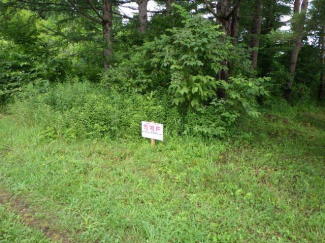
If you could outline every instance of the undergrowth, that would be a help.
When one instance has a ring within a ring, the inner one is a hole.
[[[216,138],[226,138],[236,133],[234,126],[241,118],[241,112],[233,107],[236,102],[230,107],[228,102],[222,99],[210,105],[199,109],[189,108],[185,109],[174,106],[170,96],[164,92],[159,90],[144,94],[136,93],[121,93],[112,87],[108,89],[102,86],[85,82],[59,84],[48,86],[42,84],[38,86],[30,85],[25,90],[9,109],[9,113],[17,115],[22,122],[41,127],[43,131],[41,136],[46,139],[64,139],[68,140],[87,139],[138,139],[140,134],[139,125],[142,121],[153,121],[165,124],[164,135],[166,139],[180,135],[201,137],[205,139]],[[252,112],[257,116],[258,112]]]

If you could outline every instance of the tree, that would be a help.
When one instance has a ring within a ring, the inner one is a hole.
[[[114,0],[103,0],[102,2],[98,1],[90,0],[66,0],[68,1],[60,0],[52,1],[50,2],[46,0],[12,0],[7,2],[4,4],[24,9],[27,9],[41,13],[46,12],[53,12],[60,13],[67,12],[71,14],[75,17],[77,13],[91,21],[101,25],[102,29],[102,33],[104,45],[103,49],[104,65],[103,65],[106,70],[109,66],[109,61],[113,53],[113,40],[112,33],[113,11],[113,6]]]
[[[292,26],[293,31],[295,35],[293,46],[293,48],[290,59],[290,64],[289,69],[290,77],[287,82],[284,94],[284,98],[287,100],[290,100],[290,98],[292,90],[292,86],[294,79],[296,68],[299,53],[301,49],[302,45],[302,40],[304,32],[304,26],[306,18],[307,11],[308,5],[308,0],[295,0],[294,5],[294,12]]]
[[[235,0],[233,4],[232,5],[230,0],[222,0],[218,1],[216,5],[212,3],[213,2],[206,0],[202,0],[205,4],[207,10],[216,18],[218,23],[222,23],[221,24],[226,35],[233,38],[232,40],[233,44],[236,44],[237,40],[238,32],[238,18],[239,12],[240,0]],[[221,70],[219,74],[221,80],[222,79],[228,81],[229,77],[229,71],[227,70]],[[228,67],[228,61],[224,60],[224,65]]]
[[[262,21],[263,1],[261,0],[255,0],[255,9],[253,18],[252,23],[251,33],[250,44],[251,49],[252,47],[252,51],[251,55],[252,65],[254,69],[257,69],[258,54],[259,42],[259,36],[261,32]]]
[[[107,69],[109,66],[109,60],[113,53],[113,43],[112,32],[113,10],[113,0],[103,0],[101,6],[92,0],[82,1],[68,0],[72,8],[80,14],[85,17],[92,21],[102,25],[102,27],[104,46],[103,54],[104,60],[104,69]],[[87,7],[91,9],[95,13],[95,17],[87,13]],[[83,7],[86,6],[86,8]]]
[[[171,14],[172,9],[171,5],[173,1],[174,0],[165,0],[166,4],[166,12],[168,16]]]
[[[203,0],[207,9],[217,20],[222,25],[223,29],[227,36],[233,37],[233,43],[235,43],[238,35],[238,16],[239,12],[240,0],[235,0],[232,4],[230,0],[222,0],[218,1],[216,5],[212,3],[213,2],[207,0]]]
[[[263,32],[268,33],[273,29],[274,29],[275,15],[274,13],[277,2],[276,0],[270,0],[266,2],[266,6],[268,10],[268,12],[266,14],[266,18],[265,31]]]
[[[318,39],[319,57],[321,67],[320,76],[320,81],[318,93],[318,97],[319,101],[324,99],[325,85],[325,1],[323,0],[314,0],[312,3],[312,7],[310,11],[311,19],[310,17],[309,23],[309,27],[311,31],[312,36],[314,39]]]
[[[136,3],[137,1],[139,12],[138,10],[139,24],[140,22],[139,28],[139,32],[141,33],[145,33],[147,28],[147,21],[148,23],[147,16],[147,12],[148,12],[147,8],[148,0],[136,0]]]

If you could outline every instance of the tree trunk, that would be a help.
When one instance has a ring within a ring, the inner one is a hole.
[[[266,14],[265,12],[266,18],[266,27],[264,31],[263,30],[263,34],[267,34],[271,32],[272,29],[274,29],[274,24],[275,16],[274,12],[276,4],[276,0],[270,0],[267,3],[268,12]]]
[[[235,1],[235,5],[231,9],[231,1],[229,0],[222,0],[217,2],[217,18],[221,23],[224,30],[227,36],[229,36],[233,38],[232,42],[235,45],[237,41],[238,31],[238,23],[239,17],[238,19],[239,11],[239,4],[240,0]],[[219,77],[223,80],[228,81],[229,79],[230,74],[229,73],[229,69],[227,70],[222,70],[220,73]],[[224,60],[223,63],[224,65],[229,67],[228,61]]]
[[[253,50],[252,49],[251,57],[252,65],[255,70],[257,69],[258,53],[259,44],[260,40],[261,27],[262,23],[262,17],[263,5],[263,1],[261,0],[255,0],[255,5],[256,3],[254,16],[253,18],[251,31],[250,46]]]
[[[230,0],[219,0],[217,4],[217,11],[218,19],[221,23],[224,30],[227,36],[231,36],[231,18],[229,18],[227,17],[231,10],[230,4]]]
[[[166,2],[166,10],[167,16],[170,16],[171,14],[172,9],[171,5],[173,0],[165,0]]]
[[[320,77],[321,84],[320,85],[318,96],[318,98],[321,102],[322,101],[324,97],[325,81],[325,74],[324,70],[325,66],[325,26],[324,24],[321,39],[321,57],[322,69]]]
[[[214,6],[211,1],[205,0],[203,0],[208,11],[212,13],[214,16],[221,24],[226,36],[229,36],[233,38],[232,42],[235,45],[237,41],[238,31],[238,25],[239,17],[238,19],[239,11],[239,5],[241,0],[233,0],[235,1],[227,0],[219,0],[216,5],[217,11],[214,10]],[[227,59],[222,62],[227,68],[228,66],[228,70],[223,70],[218,73],[218,78],[227,81],[229,80],[229,65]],[[224,95],[222,91],[222,95],[220,92],[220,97]]]
[[[231,21],[231,37],[233,37],[233,45],[236,45],[237,41],[238,34],[239,20],[239,5],[235,6],[232,14]]]
[[[299,13],[300,11],[301,0],[295,0],[294,3],[294,13]]]
[[[296,18],[295,20],[296,22],[292,24],[293,30],[296,36],[294,40],[293,50],[291,56],[289,69],[290,77],[286,84],[285,92],[284,93],[284,97],[286,100],[290,100],[292,88],[292,86],[294,79],[298,57],[302,46],[302,40],[305,21],[308,4],[308,0],[303,0],[302,5],[301,3],[300,13],[297,6],[300,2],[300,0],[295,0],[294,7],[294,16],[296,15],[300,19]]]
[[[264,9],[262,14],[263,18],[265,15],[265,26],[262,25],[263,29],[261,31],[262,34],[265,35],[269,34],[272,30],[276,30],[274,24],[277,17],[276,18],[275,10],[277,5],[277,1],[275,0],[268,0],[266,1],[262,1],[264,2],[263,7]],[[265,52],[264,57],[265,57],[266,54],[267,58],[262,58],[264,63],[262,71],[263,75],[267,75],[271,72],[272,60],[272,53],[268,53],[267,55]],[[273,48],[270,46],[271,45],[266,43],[266,48]]]
[[[103,0],[103,15],[102,26],[103,30],[104,50],[104,67],[105,71],[108,68],[109,64],[109,60],[113,53],[112,46],[113,46],[112,35],[112,1],[110,0]]]
[[[226,35],[229,36],[236,38],[238,35],[238,25],[239,17],[238,19],[239,11],[239,5],[241,0],[234,0],[232,5],[230,0],[219,0],[216,5],[217,11],[214,10],[214,6],[211,1],[205,0],[203,0],[208,11],[213,14],[216,19],[220,22]]]
[[[139,32],[141,33],[145,33],[147,28],[147,8],[148,0],[137,0],[139,11],[139,21],[140,23],[139,28]]]

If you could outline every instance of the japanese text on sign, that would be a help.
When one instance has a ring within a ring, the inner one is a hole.
[[[159,140],[163,141],[163,124],[156,123],[152,122],[148,122],[142,121],[142,137],[147,138],[156,139],[154,140]]]

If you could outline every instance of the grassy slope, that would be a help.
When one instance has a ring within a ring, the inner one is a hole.
[[[265,242],[325,242],[325,172],[324,168],[325,148],[325,111],[313,112],[300,112],[287,117],[281,115],[267,114],[257,121],[245,121],[240,129],[251,132],[227,142],[217,141],[206,143],[189,139],[178,139],[170,140],[158,145],[155,150],[150,149],[148,141],[129,142],[125,141],[82,141],[70,143],[64,141],[43,139],[39,128],[29,126],[14,116],[0,118],[0,188],[23,200],[36,212],[35,217],[50,222],[52,228],[68,236],[72,242]],[[31,234],[23,234],[18,237],[24,237],[27,242],[33,242]],[[7,221],[0,220],[0,228],[6,228]],[[7,214],[4,204],[0,209],[0,215]],[[7,241],[0,230],[0,241]],[[10,214],[11,220],[17,220]]]

